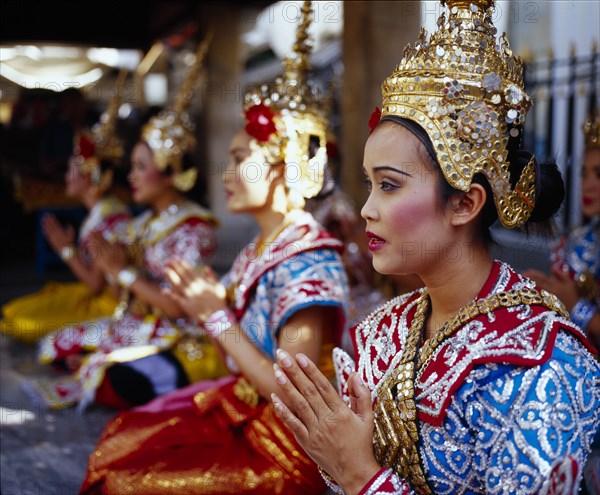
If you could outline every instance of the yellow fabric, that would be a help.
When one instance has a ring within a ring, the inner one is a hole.
[[[45,285],[39,292],[18,298],[4,305],[2,309],[3,319],[0,323],[0,330],[5,334],[10,335],[26,343],[33,344],[48,334],[65,326],[87,320],[110,316],[118,302],[108,289],[97,295],[93,295],[85,284],[77,282],[71,283],[60,283],[52,282]]]
[[[217,378],[227,374],[228,370],[219,355],[217,350],[211,342],[207,339],[187,337],[181,340],[173,349],[173,353],[176,358],[184,369],[190,382],[193,383],[204,380]]]

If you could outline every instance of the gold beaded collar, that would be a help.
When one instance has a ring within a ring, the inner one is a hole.
[[[419,454],[419,438],[415,392],[415,383],[418,370],[425,368],[441,344],[468,322],[481,315],[489,313],[501,308],[508,308],[521,305],[541,305],[568,319],[568,313],[565,307],[550,293],[524,287],[520,289],[497,293],[483,299],[477,299],[465,306],[434,335],[420,346],[423,336],[426,316],[429,310],[429,297],[427,291],[423,290],[416,303],[416,311],[403,348],[401,360],[395,370],[379,387],[374,414],[375,418],[374,451],[376,459],[380,465],[390,467],[401,477],[409,479],[418,495],[429,495],[433,493],[427,482]]]

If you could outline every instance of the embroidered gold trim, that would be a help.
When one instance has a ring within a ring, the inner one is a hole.
[[[401,477],[410,480],[418,495],[429,495],[433,493],[427,482],[419,455],[419,440],[415,394],[415,385],[416,371],[426,366],[434,355],[437,348],[449,337],[470,320],[498,309],[524,305],[541,305],[567,318],[569,314],[562,303],[553,295],[543,290],[539,291],[525,287],[521,289],[497,293],[484,299],[478,299],[465,306],[433,336],[425,342],[419,352],[419,344],[422,339],[425,318],[429,308],[428,292],[424,290],[417,301],[416,312],[405,343],[401,360],[396,369],[382,384],[379,390],[374,413],[375,419],[374,454],[380,465],[390,467]]]
[[[233,391],[236,397],[251,407],[257,407],[260,399],[260,396],[257,391],[245,378],[242,377],[238,379],[233,388]]]

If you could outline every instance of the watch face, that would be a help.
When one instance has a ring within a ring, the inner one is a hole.
[[[138,275],[137,271],[133,268],[127,268],[120,271],[118,275],[118,282],[122,287],[127,288],[137,279]]]
[[[75,251],[74,247],[70,245],[65,245],[60,251],[60,256],[65,262],[69,261],[74,257]]]

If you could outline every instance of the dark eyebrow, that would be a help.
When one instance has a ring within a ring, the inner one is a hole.
[[[240,147],[236,147],[236,148],[231,149],[228,151],[232,154],[234,153],[245,152],[249,151],[249,148]]]
[[[412,177],[412,175],[406,172],[390,166],[377,166],[379,167],[374,167],[373,170],[375,172],[385,171],[389,171],[396,172],[396,173],[410,177]]]

